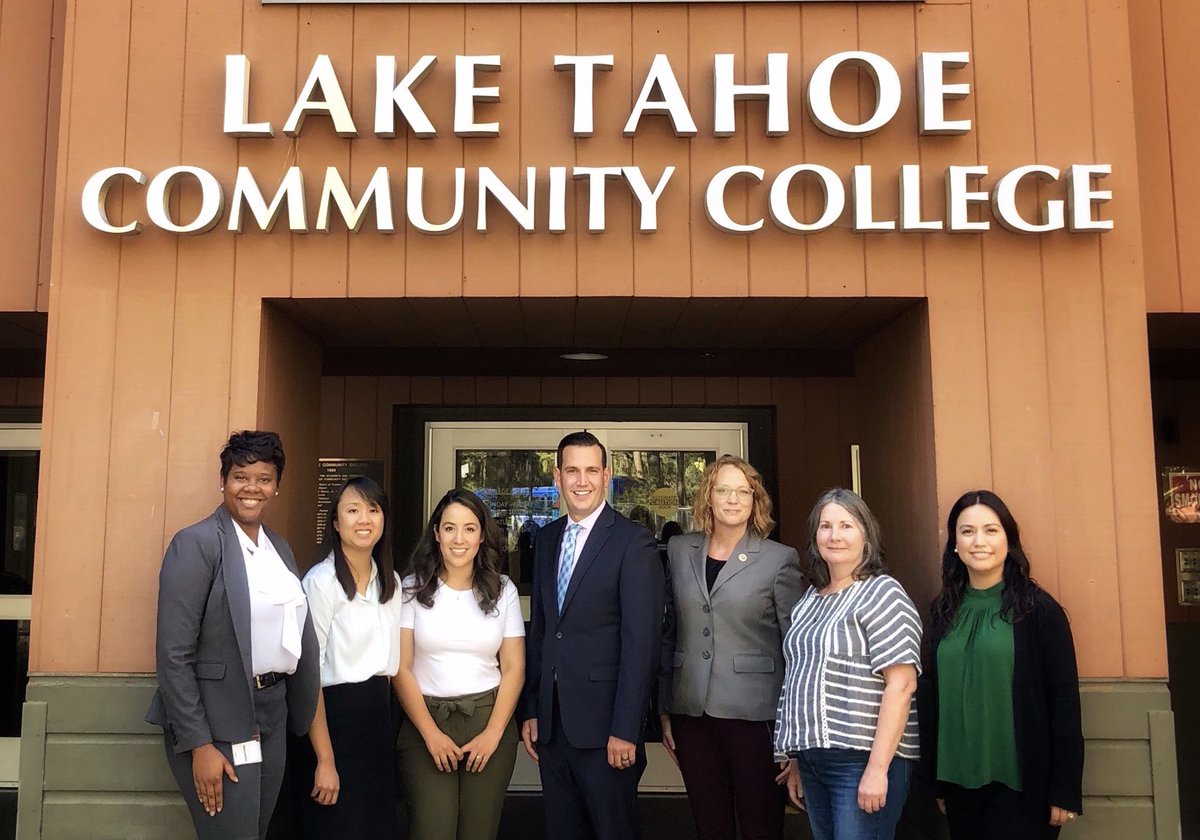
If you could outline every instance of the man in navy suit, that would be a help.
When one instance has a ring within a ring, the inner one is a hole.
[[[637,810],[637,786],[646,765],[643,730],[660,644],[664,594],[663,573],[653,535],[604,503],[610,475],[605,447],[588,431],[566,436],[558,446],[555,479],[566,515],[541,529],[535,538],[533,591],[525,684],[521,701],[522,738],[529,756],[539,765],[549,840],[632,840],[641,836]]]

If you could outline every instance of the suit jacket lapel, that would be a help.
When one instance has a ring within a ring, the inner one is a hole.
[[[710,597],[707,584],[706,560],[707,556],[707,540],[703,533],[696,533],[693,538],[690,552],[689,561],[694,574],[697,586],[705,601],[709,601]]]
[[[234,634],[241,656],[247,681],[253,679],[250,608],[248,581],[243,554],[232,518],[222,505],[216,513],[222,548],[222,577],[233,625]]]
[[[598,556],[603,546],[609,538],[611,527],[615,521],[615,514],[612,508],[605,504],[604,510],[599,515],[575,564],[569,584],[564,599],[562,613],[565,613],[587,570]]]
[[[717,577],[710,595],[714,595],[721,586],[737,574],[757,560],[760,555],[761,539],[748,531],[739,542],[722,568]],[[744,555],[745,560],[741,560]]]

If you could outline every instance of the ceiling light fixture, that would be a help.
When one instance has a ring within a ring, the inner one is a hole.
[[[608,359],[608,355],[597,352],[572,352],[560,354],[561,359],[573,361],[600,361]]]

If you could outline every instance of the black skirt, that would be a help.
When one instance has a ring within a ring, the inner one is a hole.
[[[361,840],[365,838],[389,840],[398,836],[395,791],[395,761],[392,741],[391,692],[388,677],[376,676],[364,682],[331,686],[323,689],[326,715],[340,786],[337,804],[327,806],[319,804],[306,793],[311,791],[316,764],[315,754],[306,738],[293,766],[299,802],[298,814],[302,836],[308,840]]]

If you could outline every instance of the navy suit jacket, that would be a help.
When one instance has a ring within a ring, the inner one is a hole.
[[[534,572],[525,684],[521,701],[521,721],[537,718],[539,741],[550,741],[553,728],[553,694],[556,682],[562,729],[569,743],[579,749],[604,748],[610,735],[638,744],[641,740],[659,653],[664,597],[664,578],[661,561],[652,533],[605,505],[576,562],[560,616],[556,593],[558,555],[568,517],[562,517],[539,530],[534,542]]]

